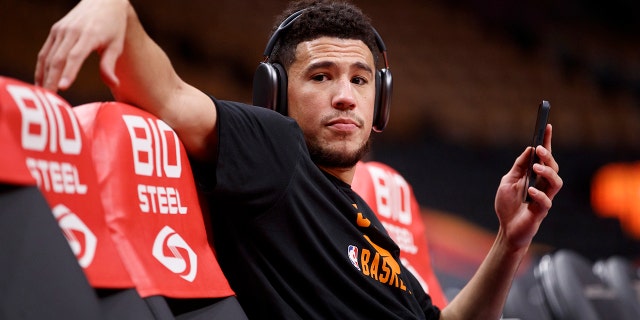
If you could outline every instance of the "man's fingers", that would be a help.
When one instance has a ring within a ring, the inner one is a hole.
[[[42,55],[39,59],[39,66],[38,66],[40,74],[39,79],[41,85],[49,90],[56,91],[58,90],[58,83],[67,62],[68,50],[73,40],[69,38],[75,37],[62,33],[59,26],[54,25],[47,40],[46,51],[43,47]]]
[[[552,205],[552,198],[547,194],[536,187],[529,187],[527,191],[532,200],[529,204],[537,207],[537,212],[541,212],[546,214]]]
[[[515,177],[519,177],[524,175],[527,171],[530,157],[532,151],[532,147],[527,147],[516,159],[513,166],[511,170]]]
[[[70,38],[68,42],[63,43],[60,48],[59,52],[63,54],[66,53],[65,57],[56,57],[55,60],[60,59],[61,63],[60,65],[63,66],[57,85],[59,89],[64,90],[68,89],[75,80],[84,62],[92,51],[92,45],[85,43],[93,41],[85,36],[80,35],[77,37]]]
[[[45,67],[46,61],[48,57],[53,46],[55,40],[55,36],[50,33],[42,47],[39,52],[37,58],[36,67],[34,77],[35,84],[40,86],[44,86]]]
[[[552,125],[548,123],[545,129],[545,132],[543,144],[544,147],[551,152],[552,130]]]
[[[550,199],[554,198],[561,188],[563,184],[563,182],[556,170],[546,165],[539,164],[535,164],[533,169],[534,169],[539,177],[537,180],[536,187],[539,190],[545,192]]]
[[[101,57],[100,66],[101,73],[105,81],[110,85],[119,85],[119,80],[115,73],[115,69],[117,60],[121,54],[122,48],[113,46],[110,46],[103,52]]]
[[[554,171],[559,172],[559,165],[549,150],[543,147],[539,147],[537,148],[536,149],[536,153],[540,159],[542,163],[552,168]]]
[[[38,61],[36,65],[36,69],[35,80],[37,84],[53,91],[68,89],[75,79],[84,61],[91,52],[92,49],[91,42],[95,40],[84,34],[81,29],[67,26],[62,21],[53,26],[49,35],[38,56]]]

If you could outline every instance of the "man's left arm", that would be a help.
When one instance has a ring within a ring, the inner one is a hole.
[[[529,202],[522,202],[522,193],[525,183],[525,176],[530,154],[529,147],[517,158],[512,168],[502,179],[496,195],[495,206],[500,225],[495,241],[484,261],[470,281],[442,312],[441,319],[499,319],[501,315],[512,282],[517,270],[542,222],[552,205],[552,200],[561,188],[563,183],[558,173],[559,167],[551,153],[551,143],[552,129],[551,125],[547,125],[543,146],[537,146],[535,150],[542,162],[534,165],[534,169],[543,182],[539,188],[530,187],[527,191],[533,200]]]

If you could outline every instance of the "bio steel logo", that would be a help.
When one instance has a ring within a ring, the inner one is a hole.
[[[49,92],[42,90],[34,90],[28,87],[15,85],[10,85],[6,88],[11,95],[21,114],[20,135],[23,150],[46,153],[53,155],[79,155],[82,149],[82,142],[79,124],[64,100]],[[87,185],[81,182],[77,167],[74,163],[31,157],[26,157],[26,164],[32,175],[36,180],[40,188],[44,191],[65,194],[87,194]]]
[[[409,186],[405,179],[398,174],[373,166],[369,166],[368,169],[371,175],[376,197],[376,204],[378,209],[378,213],[383,217],[399,223],[403,225],[410,225],[412,221]]]
[[[193,282],[197,273],[197,256],[184,239],[169,226],[165,226],[157,235],[153,245],[152,254],[158,261],[172,272],[178,275],[189,282]],[[184,255],[186,252],[186,258]]]
[[[135,175],[150,177],[180,178],[182,173],[182,162],[180,154],[180,143],[176,133],[163,121],[134,115],[123,115],[122,118],[128,130],[131,142]],[[137,189],[140,211],[147,213],[174,214],[187,214],[188,208],[182,205],[179,190],[175,187],[163,185],[156,185],[138,184]]]
[[[93,260],[96,251],[97,243],[97,238],[78,216],[69,210],[66,206],[59,204],[53,208],[53,213],[69,244],[73,252],[76,256],[81,267],[86,268],[90,265]]]

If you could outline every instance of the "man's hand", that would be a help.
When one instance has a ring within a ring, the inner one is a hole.
[[[559,167],[551,152],[552,126],[547,124],[543,146],[537,146],[535,150],[542,163],[534,164],[533,168],[541,179],[540,189],[532,187],[524,191],[529,193],[532,199],[530,203],[522,202],[522,193],[525,186],[525,177],[530,155],[529,147],[517,158],[512,168],[502,179],[495,200],[495,207],[500,223],[501,231],[505,233],[507,242],[513,250],[528,247],[537,232],[539,227],[552,205],[552,200],[564,184],[558,173]]]
[[[82,65],[91,52],[95,50],[101,55],[100,68],[103,81],[111,85],[118,84],[118,79],[115,74],[115,64],[123,49],[129,5],[128,0],[83,0],[63,18],[53,25],[47,38],[38,55],[35,73],[35,83],[53,91],[68,89],[75,80]]]

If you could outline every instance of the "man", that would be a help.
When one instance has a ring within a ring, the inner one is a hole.
[[[400,262],[399,251],[371,210],[350,188],[357,161],[366,153],[373,124],[376,95],[375,33],[366,17],[353,5],[326,1],[310,1],[292,4],[279,20],[288,22],[270,62],[279,62],[286,71],[288,118],[266,109],[212,98],[180,79],[165,54],[144,31],[131,5],[125,0],[84,0],[54,26],[39,55],[35,73],[36,83],[53,90],[68,89],[88,54],[94,50],[101,54],[101,74],[117,100],[145,109],[162,119],[178,133],[197,168],[198,181],[208,193],[215,247],[220,264],[249,318],[358,319],[498,319],[516,269],[562,185],[556,162],[551,154],[551,126],[547,126],[545,142],[535,150],[543,161],[534,168],[544,181],[540,189],[529,188],[532,202],[523,204],[522,195],[529,148],[524,151],[501,181],[495,202],[500,228],[495,242],[486,259],[470,282],[442,312],[433,306],[415,278]],[[295,12],[300,12],[295,19],[284,20]]]

